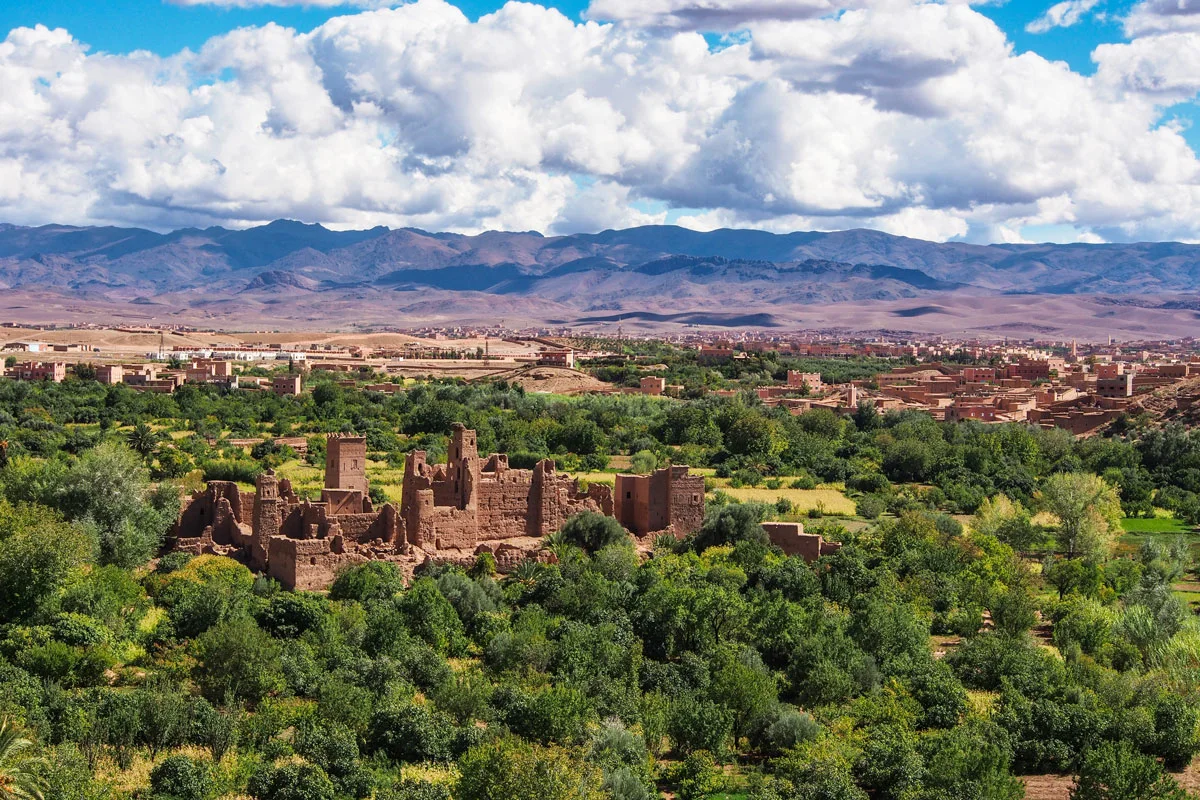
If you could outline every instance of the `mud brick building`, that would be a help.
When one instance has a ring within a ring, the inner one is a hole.
[[[491,554],[503,572],[530,558],[547,557],[542,542],[576,512],[591,511],[614,516],[639,537],[666,530],[680,537],[697,529],[703,520],[703,478],[688,474],[688,467],[671,467],[647,476],[617,476],[617,483],[630,497],[615,503],[612,488],[598,484],[583,489],[575,479],[556,471],[553,460],[540,460],[533,469],[511,469],[504,453],[479,457],[475,432],[457,424],[453,426],[447,464],[429,465],[422,450],[408,456],[399,509],[391,502],[376,510],[369,499],[365,437],[332,434],[326,442],[325,485],[318,501],[299,500],[288,481],[268,471],[259,476],[253,492],[243,491],[233,482],[212,481],[185,504],[167,547],[199,554],[214,553],[234,557],[294,590],[327,589],[340,569],[371,560],[393,561],[406,572],[429,559],[470,565],[480,553]]]
[[[615,483],[614,517],[625,527],[636,535],[643,536],[660,532],[670,532],[680,535],[697,530],[703,522],[705,489],[702,476],[690,475],[687,466],[673,466],[657,470],[649,475],[617,475]]]
[[[474,548],[482,541],[525,538],[540,539],[557,530],[571,516],[586,510],[613,515],[612,491],[607,486],[594,485],[582,491],[576,480],[557,472],[553,460],[540,460],[532,470],[509,468],[507,454],[491,454],[484,460],[478,454],[475,432],[455,423],[446,465],[428,465],[425,451],[411,452],[406,461],[400,513],[403,519],[408,542],[423,549],[460,550]]]

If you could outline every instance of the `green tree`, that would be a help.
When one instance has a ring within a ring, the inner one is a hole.
[[[179,686],[167,683],[154,682],[138,693],[138,700],[142,741],[148,747],[152,762],[163,751],[182,743],[190,720],[190,710],[185,696]]]
[[[631,470],[636,474],[648,474],[654,471],[658,466],[658,460],[656,455],[650,450],[641,450],[631,455]]]
[[[130,448],[145,459],[150,457],[158,446],[161,437],[147,423],[139,422],[126,434],[126,441]]]
[[[500,738],[478,745],[467,752],[458,763],[460,772],[454,793],[455,800],[602,800],[605,796],[601,771],[597,767],[577,759],[567,749],[536,746],[515,738]]]
[[[920,746],[925,760],[924,788],[930,800],[955,800],[959,798],[975,800],[1021,800],[1025,794],[1023,784],[1009,772],[1009,755],[1004,745],[1005,733],[993,724],[977,720],[921,740]]]
[[[301,764],[292,763],[277,767],[266,765],[252,775],[247,785],[247,791],[254,800],[335,800],[337,794],[334,786],[328,775],[319,767],[311,764]]]
[[[237,743],[238,735],[239,709],[228,704],[222,708],[215,707],[203,698],[198,698],[192,710],[193,728],[193,738],[195,742],[208,750],[214,764],[220,764],[224,757]]]
[[[83,454],[70,468],[63,481],[60,497],[61,506],[69,519],[82,521],[95,527],[99,537],[101,561],[125,567],[140,566],[157,552],[169,527],[177,518],[180,500],[178,491],[170,487],[152,490],[147,469],[140,458],[125,446],[112,443],[103,443]]]
[[[573,516],[566,521],[558,533],[562,539],[590,553],[594,553],[607,546],[628,541],[630,535],[614,518],[597,512],[585,511]]]
[[[1029,514],[1020,503],[1012,500],[1001,493],[983,501],[980,505],[971,524],[972,529],[978,533],[996,538],[1018,551],[1026,551],[1035,545],[1041,537],[1037,529],[1033,525]]]
[[[216,625],[197,639],[194,646],[197,659],[194,678],[207,699],[216,702],[229,696],[256,702],[285,686],[278,645],[250,619],[236,618]]]
[[[1115,489],[1098,476],[1082,473],[1057,473],[1045,481],[1041,492],[1044,505],[1059,521],[1057,535],[1059,548],[1072,558],[1079,557],[1094,564],[1109,557],[1113,543],[1122,530],[1120,521],[1122,514],[1119,498]]]
[[[74,571],[92,558],[96,542],[80,527],[67,523],[54,511],[45,507],[22,504],[14,506],[0,497],[0,587],[0,621],[12,622],[24,620],[52,601]]]
[[[744,541],[764,545],[769,544],[769,538],[761,523],[766,516],[766,507],[759,504],[747,503],[722,506],[707,514],[703,523],[695,538],[695,550],[702,552],[711,547],[734,545]]]
[[[1092,749],[1086,754],[1070,796],[1071,800],[1187,800],[1187,793],[1181,789],[1172,777],[1163,773],[1162,769],[1154,759],[1138,753],[1126,742],[1117,743],[1105,742]]]
[[[168,757],[152,769],[150,776],[150,784],[155,800],[207,800],[213,788],[213,782],[209,766],[180,753]]]
[[[340,571],[330,588],[330,598],[334,600],[355,600],[362,602],[374,599],[389,599],[404,589],[403,577],[393,563],[382,561],[372,561]]]
[[[401,613],[409,630],[442,655],[460,655],[464,653],[467,643],[462,622],[453,606],[440,592],[435,581],[427,577],[422,577],[413,582],[412,586],[395,600],[396,606]]]

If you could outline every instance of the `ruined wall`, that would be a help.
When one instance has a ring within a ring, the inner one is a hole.
[[[239,534],[236,524],[242,520],[243,496],[236,483],[225,481],[211,481],[204,491],[195,493],[182,510],[180,516],[170,534],[173,539],[198,539],[206,536],[206,529],[212,528],[207,535],[215,544],[232,545]]]
[[[328,505],[328,515],[360,514],[364,513],[365,501],[364,495],[359,490],[335,489],[324,489],[321,494],[321,502]]]
[[[703,525],[705,508],[704,501],[705,492],[703,475],[688,475],[688,467],[671,467],[672,477],[670,487],[670,526],[678,537],[698,530]]]
[[[480,538],[484,540],[537,536],[531,524],[530,515],[533,487],[532,472],[528,470],[509,470],[491,478],[484,477],[477,489],[477,522]]]
[[[704,508],[704,488],[702,476],[689,475],[687,466],[674,466],[658,470],[649,475],[617,475],[615,487],[615,516],[619,522],[638,536],[670,530],[680,537],[698,529],[703,522]]]
[[[329,539],[292,539],[284,537],[276,537],[270,540],[268,559],[268,575],[290,589],[305,591],[325,589],[331,584],[335,576],[334,567],[337,559],[331,558]]]
[[[805,534],[802,523],[784,522],[764,522],[763,527],[767,533],[772,544],[780,548],[787,556],[800,556],[809,564],[823,556],[836,551],[842,546],[837,542],[825,542],[820,534]]]

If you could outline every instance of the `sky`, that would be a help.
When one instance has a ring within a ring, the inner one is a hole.
[[[344,229],[381,225],[455,231],[536,230],[551,235],[653,223],[699,228],[744,227],[777,231],[870,228],[926,239],[980,242],[1200,240],[1200,0],[1008,0],[569,0],[544,4],[433,0],[269,0],[4,0],[0,19],[0,223],[123,225],[163,230],[191,226],[246,227],[285,217]]]

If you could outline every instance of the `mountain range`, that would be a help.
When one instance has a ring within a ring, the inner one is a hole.
[[[407,228],[336,231],[318,225],[282,220],[243,230],[187,228],[165,234],[136,228],[0,225],[0,285],[11,297],[52,298],[63,308],[82,301],[101,311],[153,318],[166,314],[295,324],[304,320],[328,322],[362,310],[358,324],[421,322],[460,315],[463,322],[497,316],[556,323],[631,315],[648,321],[685,314],[690,325],[729,316],[780,325],[801,320],[803,309],[825,304],[889,304],[899,322],[952,311],[960,298],[1076,296],[1082,306],[1124,306],[1189,311],[1200,291],[1200,246],[1170,242],[1119,244],[993,244],[937,243],[866,230],[778,234],[752,230],[695,231],[671,226],[649,226],[587,234],[544,236],[536,232],[436,233]]]

